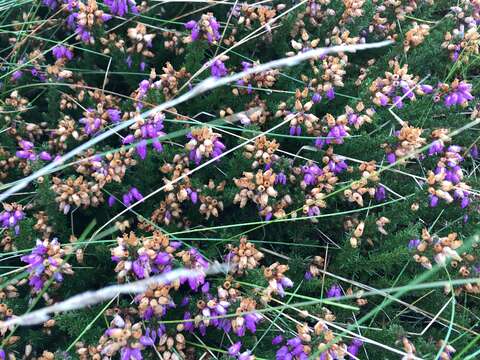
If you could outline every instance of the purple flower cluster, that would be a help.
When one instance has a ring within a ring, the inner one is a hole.
[[[31,254],[20,257],[22,261],[28,264],[27,272],[29,273],[29,285],[31,286],[34,293],[41,291],[45,282],[53,276],[54,282],[59,283],[63,282],[63,277],[62,272],[68,273],[72,273],[69,264],[64,264],[61,255],[60,244],[55,237],[52,241],[44,240],[45,241],[38,240]],[[66,270],[61,268],[66,265]]]
[[[332,143],[339,144],[343,144],[344,140],[343,140],[347,135],[348,137],[347,127],[344,125],[336,125],[330,129],[327,135],[328,139],[326,139],[326,144],[330,144]]]
[[[188,266],[189,268],[201,271],[209,267],[209,265],[206,259],[202,256],[198,250],[194,248],[191,248],[185,252],[187,252],[190,260]],[[180,281],[181,284],[184,284],[188,282],[188,284],[191,290],[197,291],[199,287],[205,284],[205,275],[200,273],[197,277],[181,278]]]
[[[333,284],[327,292],[326,295],[327,298],[339,298],[342,296],[342,292],[341,287],[337,284]]]
[[[335,91],[333,87],[332,87],[328,89],[325,93],[326,98],[330,101],[334,99],[335,97]]]
[[[123,277],[130,273],[134,275],[136,279],[142,279],[150,277],[153,274],[159,274],[171,271],[172,265],[173,255],[165,251],[165,249],[148,249],[140,248],[135,250],[135,257],[133,258],[112,255],[111,260],[118,264],[122,262],[123,273],[120,275]],[[128,249],[125,245],[121,245],[116,248],[114,254],[119,253],[125,253]],[[169,246],[175,250],[182,245],[178,242],[170,242]],[[145,316],[149,316],[147,311]]]
[[[463,177],[463,171],[460,164],[464,159],[460,153],[462,149],[460,146],[452,145],[445,150],[445,161],[440,161],[434,171],[435,178],[441,178],[443,182],[449,182],[454,186],[453,195],[453,199],[459,200],[462,208],[466,208],[470,203],[469,192],[465,187],[462,181]],[[430,206],[435,207],[438,205],[440,198],[437,194],[430,194]],[[443,190],[444,198],[448,198],[451,196]]]
[[[363,341],[357,338],[354,338],[351,343],[347,348],[347,352],[350,358],[354,359],[357,358],[358,353],[360,349],[363,344]]]
[[[31,141],[21,140],[19,143],[21,150],[20,150],[16,152],[16,156],[21,159],[32,160],[32,161],[36,160],[36,155],[32,149],[33,149],[34,145]]]
[[[95,109],[91,108],[87,108],[86,111],[85,116],[78,121],[84,125],[84,132],[88,135],[94,135],[99,132],[106,123],[105,117],[100,115]],[[107,114],[109,120],[114,123],[119,122],[121,113],[118,109],[113,109],[108,109],[104,112]]]
[[[122,201],[125,206],[129,206],[134,202],[143,200],[143,195],[139,192],[137,188],[133,187],[129,190],[129,191],[122,196]],[[108,205],[111,207],[115,204],[116,200],[114,196],[110,195],[108,199]]]
[[[243,324],[239,326],[238,327],[238,323],[234,331],[237,336],[241,337],[245,336],[246,332],[248,329],[251,333],[255,333],[257,328],[257,324],[263,319],[261,315],[258,313],[253,312],[255,313],[248,313],[242,316],[243,320]]]
[[[331,171],[336,175],[337,175],[348,169],[348,166],[345,160],[345,158],[341,157],[337,157],[334,159],[330,159],[327,165],[330,171]]]
[[[420,246],[421,241],[418,239],[413,239],[409,241],[408,248],[410,251],[418,249],[417,248],[419,244]]]
[[[381,106],[387,106],[391,102],[395,107],[400,109],[404,107],[404,99],[413,100],[415,99],[415,95],[413,87],[410,86],[408,82],[404,80],[400,80],[394,85],[389,85],[390,87],[388,93],[384,93],[379,91],[374,95],[378,100],[378,104]],[[428,93],[429,89],[428,84],[425,88],[424,93]],[[377,83],[377,86],[381,85],[381,83]]]
[[[123,144],[129,144],[133,143],[136,139],[140,139],[139,143],[136,146],[136,150],[141,159],[144,160],[147,155],[147,140],[151,138],[153,147],[157,152],[163,152],[163,146],[158,138],[166,135],[167,134],[163,131],[164,127],[163,121],[165,117],[163,113],[158,113],[151,117],[140,121],[133,125],[132,125],[131,129],[135,130],[134,134],[130,134],[126,136],[123,140]]]
[[[276,360],[292,360],[290,359],[306,360],[308,359],[308,355],[305,351],[303,343],[299,337],[294,338],[290,339],[276,352]]]
[[[242,344],[240,341],[233,344],[228,349],[228,354],[229,356],[234,357],[239,360],[253,360],[255,357],[248,350],[242,353],[240,353],[240,352]]]
[[[386,199],[386,191],[384,186],[380,185],[379,184],[375,190],[375,197],[376,201],[380,202]]]
[[[40,152],[37,156],[33,149],[34,145],[32,142],[24,140],[20,140],[19,145],[21,149],[16,152],[16,156],[21,159],[29,160],[34,161],[38,159],[45,161],[51,161],[52,157],[48,152],[44,151]]]
[[[466,81],[461,81],[457,85],[455,81],[453,86],[452,84],[452,88],[444,97],[444,105],[449,108],[449,107],[457,105],[462,106],[467,106],[468,102],[474,99],[474,97],[471,93],[472,85],[465,82]]]
[[[101,11],[97,14],[89,14],[89,16],[94,16],[88,22],[85,18],[85,12],[80,13],[80,5],[78,1],[70,0],[64,0],[68,4],[65,8],[70,14],[67,18],[66,22],[69,28],[75,31],[77,38],[87,44],[95,42],[95,38],[92,31],[88,24],[100,22],[106,22],[112,19],[113,15]]]
[[[192,131],[187,134],[187,138],[191,140],[186,145],[187,150],[189,150],[189,159],[195,162],[196,165],[199,165],[204,157],[208,158],[212,157],[215,158],[221,155],[226,147],[220,140],[219,135],[210,131],[206,135],[208,136],[202,138],[202,133]]]
[[[224,76],[227,75],[228,71],[225,65],[220,59],[216,59],[211,65],[211,75],[216,78],[219,78]]]
[[[57,45],[52,49],[52,53],[57,60],[64,59],[71,60],[73,59],[73,55],[72,51],[67,48],[66,46],[62,45]]]
[[[323,170],[316,164],[308,164],[310,165],[306,165],[302,166],[303,180],[303,181],[307,186],[312,185],[312,186],[317,184],[318,182],[317,178],[323,174]]]
[[[8,209],[12,206],[6,206],[0,214],[0,222],[2,227],[14,229],[15,234],[18,235],[20,231],[20,227],[19,222],[25,218],[25,213],[18,207],[12,207],[10,212]]]
[[[52,10],[55,10],[57,8],[58,4],[57,0],[44,0],[42,1],[44,5],[48,7]]]
[[[247,93],[250,94],[253,92],[252,85],[251,83],[247,83],[246,80],[243,79],[237,80],[236,84],[245,87],[247,87]],[[252,67],[254,65],[251,63],[246,61],[242,61],[241,63],[242,67],[242,71],[246,71]]]
[[[445,146],[442,140],[434,140],[429,147],[428,151],[428,155],[431,156],[437,155],[443,152],[445,148]]]
[[[338,124],[330,128],[325,138],[320,138],[320,137],[315,140],[315,145],[318,149],[322,149],[325,145],[334,144],[344,144],[344,138],[349,135],[348,131],[349,129],[346,125]]]
[[[208,42],[212,44],[219,40],[220,40],[221,36],[219,31],[220,27],[219,23],[213,15],[203,14],[201,21],[190,20],[185,24],[185,28],[191,31],[191,40],[194,41],[198,40],[202,32],[204,33],[206,37]]]
[[[118,16],[122,17],[127,14],[128,14],[129,10],[134,14],[138,14],[139,12],[135,1],[133,0],[104,0],[105,6],[106,4],[109,8],[111,13]]]
[[[298,126],[290,126],[289,133],[289,135],[294,136],[300,136],[302,132],[302,129],[300,125],[296,125]]]
[[[282,172],[281,172],[277,174],[275,178],[275,182],[276,186],[278,184],[286,185],[287,181],[287,179],[286,175]],[[269,169],[264,169],[267,170]],[[269,163],[268,165],[270,165]],[[267,167],[266,165],[265,167]]]
[[[207,299],[211,299],[207,301],[205,307],[201,311],[201,315],[206,319],[199,322],[197,326],[200,333],[204,337],[207,333],[207,327],[210,326],[221,330],[226,333],[230,332],[232,327],[230,321],[226,318],[220,318],[227,314],[227,309],[231,304],[227,301],[223,300],[219,301],[216,300],[208,293],[209,287],[209,283],[205,283],[208,287],[204,286],[201,287],[201,291],[207,295]]]
[[[193,204],[196,204],[198,200],[198,192],[190,187],[189,187],[185,189],[187,193],[187,195],[190,200]]]
[[[139,84],[137,91],[136,101],[135,105],[137,110],[142,110],[143,106],[142,100],[147,96],[147,93],[150,88],[151,83],[147,80],[142,80]]]

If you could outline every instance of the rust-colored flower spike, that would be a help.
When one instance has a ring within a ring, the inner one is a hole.
[[[263,100],[257,95],[255,95],[254,99],[246,105],[246,112],[239,115],[240,122],[245,125],[254,124],[260,125],[265,124],[272,114],[269,110],[265,100]],[[220,117],[230,116],[234,114],[233,110],[230,107],[225,110],[220,111]]]
[[[329,38],[325,40],[326,45],[351,45],[358,44],[362,42],[362,38],[358,36],[352,37],[350,31],[346,29],[341,27],[335,26],[332,30]],[[348,58],[345,54],[338,55],[348,63]]]
[[[29,102],[28,98],[22,97],[18,91],[19,90],[15,90],[10,93],[10,94],[5,100],[5,104],[8,106],[10,110],[14,110],[20,112],[26,111],[28,107]],[[0,110],[4,110],[3,106],[2,108],[1,106]]]
[[[237,82],[238,87],[233,88],[232,93],[236,96],[240,95],[251,94],[255,90],[252,88],[261,88],[265,89],[272,88],[277,80],[279,73],[279,69],[271,69],[261,72],[245,76]],[[260,64],[257,62],[252,63],[244,61],[242,61],[243,71],[256,66]]]
[[[454,29],[452,33],[446,32],[442,46],[449,51],[452,61],[459,61],[467,64],[471,58],[479,54],[480,50],[480,35],[476,26],[471,27],[465,31],[462,24],[459,29]]]
[[[37,124],[28,122],[25,121],[25,122],[21,124],[16,124],[19,125],[19,132],[24,133],[25,133],[25,137],[30,141],[35,143],[38,140],[42,139],[43,136],[46,135],[46,130],[48,127],[48,123],[44,122],[41,122]],[[17,141],[21,141],[21,137],[17,135]]]
[[[214,217],[218,217],[221,212],[222,212],[224,208],[223,201],[219,200],[216,198],[211,196],[199,195],[200,206],[199,210],[200,214],[204,215],[207,220],[212,216]]]
[[[2,236],[0,240],[0,246],[3,250],[4,252],[17,251],[17,248],[15,244],[14,239],[9,233],[8,231],[5,231]]]
[[[364,230],[365,224],[362,220],[355,228],[349,241],[352,248],[356,248],[360,245]]]
[[[166,49],[167,49],[174,52],[176,56],[181,55],[185,52],[185,48],[182,46],[182,42],[181,33],[178,33],[174,31],[163,31],[161,35],[163,37],[165,50]]]
[[[171,297],[170,292],[172,289],[177,290],[179,285],[178,280],[174,286],[167,285],[151,284],[145,292],[139,295],[135,298],[137,303],[138,311],[139,315],[144,319],[149,320],[152,316],[157,317],[163,317],[166,313],[167,309],[175,306],[173,299]]]
[[[439,356],[438,355],[438,359],[444,360],[448,360],[452,359],[453,354],[457,351],[456,350],[451,344],[446,343],[443,339],[438,341],[436,345],[438,349],[443,349]]]
[[[362,17],[364,14],[363,7],[365,3],[365,0],[343,0],[343,3],[345,8],[343,13],[339,22],[340,25],[343,25],[348,24],[354,22],[356,17]]]
[[[105,19],[110,17],[109,15],[105,14],[103,10],[99,9],[99,7],[96,0],[88,0],[84,2],[78,1],[78,15],[76,18],[76,22],[78,26],[79,30],[76,39],[81,40],[86,43],[95,44],[95,37],[91,33],[95,25],[100,25],[104,23]],[[66,6],[64,11],[68,11]]]
[[[270,6],[266,5],[254,5],[245,3],[240,6],[239,13],[238,24],[243,25],[248,29],[252,30],[252,26],[258,22],[262,26],[263,26],[276,16],[276,9]]]
[[[63,80],[71,80],[74,74],[73,71],[66,69],[65,68],[69,60],[65,57],[60,57],[58,58],[57,58],[54,64],[49,64],[46,68],[46,70],[47,74],[51,75],[54,79],[58,79],[59,78]],[[71,50],[70,48],[69,51]]]
[[[383,216],[376,220],[376,222],[377,228],[380,233],[384,235],[388,235],[388,233],[385,228],[385,226],[389,224],[391,220],[386,217]]]
[[[344,53],[336,56],[328,55],[322,58],[318,67],[315,62],[312,66],[313,71],[317,76],[310,81],[310,86],[318,93],[323,94],[327,94],[335,88],[342,87],[345,85],[343,80],[346,73],[345,67],[348,65],[348,58]]]
[[[328,352],[329,356],[333,358],[343,359],[347,354],[347,345],[342,342],[338,342],[334,341],[336,337],[335,333],[330,329],[328,323],[334,322],[336,318],[334,313],[332,313],[328,308],[322,308],[322,313],[323,314],[319,315],[320,319],[314,326],[314,334],[319,337],[318,350],[322,353]]]
[[[390,40],[394,40],[394,41],[398,39],[397,22],[393,21],[390,22],[388,18],[384,12],[385,8],[383,7],[382,11],[378,11],[374,14],[370,24],[368,27],[368,32],[377,34],[383,38]]]
[[[416,95],[423,95],[424,93],[421,87],[416,87],[420,79],[419,76],[414,76],[408,73],[408,63],[401,66],[397,59],[389,61],[390,71],[386,71],[384,78],[378,77],[370,85],[369,89],[372,94],[372,100],[375,105],[380,106],[386,106],[393,103],[398,108],[402,108],[405,100],[416,101]]]
[[[360,86],[367,77],[368,75],[368,67],[360,67],[359,74],[357,80],[356,79],[355,84],[358,88]],[[367,65],[370,67],[374,65],[375,63],[375,59],[371,59],[367,61]]]
[[[112,51],[118,50],[123,53],[125,53],[125,39],[121,38],[119,34],[112,32],[107,33],[109,34],[105,34],[105,37],[100,37],[100,42],[103,47],[102,53],[108,55],[112,53]]]
[[[416,47],[423,43],[425,39],[425,37],[429,35],[429,31],[430,27],[426,24],[422,24],[418,25],[415,21],[412,28],[408,30],[405,34],[405,39],[403,43],[404,51],[407,52],[412,48]]]
[[[75,166],[75,170],[82,175],[91,177],[103,188],[105,184],[113,182],[121,183],[126,173],[127,168],[131,167],[137,164],[137,162],[134,157],[135,153],[135,149],[131,148],[127,150],[123,147],[114,153],[108,153],[104,158],[95,156],[95,151],[92,149],[88,149],[83,160],[82,160]]]
[[[275,201],[272,205],[268,205],[264,208],[260,210],[259,214],[269,220],[272,216],[276,219],[284,218],[288,215],[286,209],[293,203],[291,196],[287,194],[277,201]],[[295,216],[293,212],[292,217]]]
[[[58,123],[57,128],[52,131],[51,137],[49,141],[49,147],[56,150],[61,151],[66,150],[68,145],[68,141],[73,139],[75,141],[81,141],[85,134],[81,135],[77,128],[76,122],[70,116],[66,115]]]
[[[39,232],[42,236],[42,238],[49,238],[53,233],[53,226],[49,224],[49,221],[47,213],[43,211],[39,211],[33,215],[37,221],[36,220],[36,224],[33,227],[35,231]]]
[[[11,282],[0,290],[0,300],[11,299],[15,298],[19,296],[19,293],[17,289],[17,286],[22,285],[26,283],[27,279],[22,279],[24,280],[15,280]],[[4,280],[6,279],[0,278],[0,280]]]
[[[52,189],[57,195],[55,199],[59,206],[59,210],[67,214],[73,206],[86,208],[91,206],[96,207],[104,201],[103,197],[103,193],[100,186],[96,183],[92,182],[88,182],[81,176],[76,178],[70,177],[65,180],[63,180],[57,177],[53,177],[52,182],[53,182]]]
[[[168,360],[179,360],[186,359],[187,357],[185,352],[186,348],[186,340],[183,334],[178,333],[174,336],[170,336],[166,333],[159,337],[157,348],[159,352],[162,359]]]
[[[415,358],[416,350],[415,346],[413,344],[407,337],[403,337],[401,341],[403,350],[404,350],[407,355],[406,355],[404,359],[407,360],[412,360]]]
[[[307,29],[303,27],[299,27],[297,31],[297,29],[292,30],[292,39],[290,43],[293,50],[286,53],[286,56],[293,56],[304,51],[315,49],[320,43],[320,39],[318,38],[311,39]],[[314,60],[310,60],[310,64],[313,64]],[[297,40],[293,39],[293,38],[297,37]]]
[[[240,190],[235,196],[233,201],[234,205],[238,203],[241,208],[245,207],[249,199],[260,206],[261,210],[267,206],[270,198],[275,198],[278,194],[274,187],[276,175],[271,168],[268,171],[258,170],[256,174],[249,172],[244,172],[242,178],[238,179],[234,179],[235,184]]]
[[[292,287],[293,283],[285,274],[289,269],[288,265],[281,264],[276,262],[268,267],[264,268],[263,274],[265,278],[268,282],[268,286],[262,291],[261,296],[261,300],[265,303],[269,303],[274,295],[284,296],[285,292],[285,288]]]
[[[477,272],[477,263],[478,257],[477,252],[478,244],[475,242],[471,249],[465,252],[460,253],[456,250],[460,249],[463,243],[458,237],[457,233],[451,233],[444,237],[439,237],[436,235],[430,235],[426,228],[422,232],[421,240],[417,239],[411,240],[409,244],[409,249],[414,251],[413,258],[415,261],[427,269],[432,269],[432,261],[440,265],[444,266],[448,265],[452,268],[451,272],[457,271],[458,275],[462,278],[468,278],[472,274]],[[478,294],[480,293],[480,285],[473,283],[469,283],[454,288],[455,295],[459,295],[463,292]],[[451,293],[451,288],[447,285],[444,290],[446,294]]]
[[[15,317],[14,313],[12,309],[8,307],[8,305],[4,303],[0,303],[0,322],[2,322],[10,319]],[[20,336],[9,336],[8,338],[3,345],[10,346],[16,343],[20,338]],[[0,329],[0,336],[2,337],[2,341],[6,339],[3,339],[9,330],[11,330],[14,328],[7,328],[2,326]]]
[[[189,199],[192,203],[196,204],[199,198],[198,189],[193,188],[188,177],[183,178],[181,181],[173,184],[171,182],[181,176],[189,172],[189,160],[187,156],[176,154],[173,159],[172,163],[166,163],[159,169],[162,173],[170,175],[171,179],[163,178],[165,185],[165,198],[154,211],[150,219],[155,223],[168,225],[173,222],[179,227],[189,227],[190,221],[182,215],[183,211],[180,204]],[[217,210],[217,216],[219,210],[223,209],[223,204],[219,204],[218,201],[213,204]],[[201,214],[203,210],[205,216],[208,212],[208,205],[207,208],[202,208]],[[213,201],[202,198],[204,203]],[[153,230],[150,225],[145,224],[146,228]],[[213,208],[209,209],[214,212]]]
[[[145,347],[140,340],[143,335],[143,327],[141,322],[133,323],[129,317],[122,318],[120,315],[115,315],[114,319],[111,321],[109,329],[100,338],[96,347],[98,352],[107,357],[112,357],[122,350],[131,352],[131,349],[136,349],[140,353]]]
[[[39,360],[54,360],[55,358],[55,354],[52,352],[45,350],[44,350],[41,355],[36,359]]]
[[[184,156],[179,154],[175,154],[171,163],[166,163],[160,167],[160,171],[165,174],[171,174],[171,180],[174,180],[181,176],[190,172],[189,165],[190,162],[188,156]]]
[[[101,351],[97,350],[96,346],[92,345],[87,345],[82,342],[77,342],[75,345],[76,350],[76,354],[78,355],[79,360],[101,360],[102,356]]]
[[[248,159],[253,160],[252,167],[254,169],[268,165],[278,160],[278,155],[275,154],[275,151],[279,149],[280,144],[275,141],[277,140],[268,140],[265,136],[261,136],[255,140],[254,144],[247,144],[244,148],[244,156]]]
[[[127,53],[132,54],[136,53],[148,58],[154,57],[153,51],[149,50],[152,46],[152,42],[156,35],[157,34],[148,34],[146,26],[143,24],[139,23],[133,28],[128,28],[127,33],[132,45],[126,49]]]
[[[232,272],[238,274],[243,274],[247,270],[256,269],[259,265],[259,263],[264,256],[263,253],[258,250],[253,243],[247,241],[247,237],[244,236],[240,238],[238,247],[228,243],[227,248],[229,251],[227,258],[232,267]]]
[[[421,155],[415,151],[421,148],[426,144],[426,139],[421,136],[423,131],[423,128],[416,128],[412,126],[409,126],[407,122],[405,122],[400,130],[396,132],[398,143],[392,147],[391,145],[387,144],[383,144],[382,147],[386,149],[387,155],[387,159],[389,163],[393,163],[397,161],[402,164],[406,164],[406,159],[401,158],[417,158]]]
[[[345,113],[341,115],[337,118],[337,122],[343,124],[347,124],[354,127],[358,129],[366,123],[372,123],[373,119],[371,118],[374,116],[375,112],[373,108],[365,108],[363,102],[358,102],[355,107],[355,109],[347,105],[345,107]]]
[[[360,206],[364,207],[364,200],[363,195],[369,195],[371,199],[374,197],[377,191],[376,183],[380,180],[378,174],[376,170],[376,162],[373,160],[369,162],[364,162],[359,165],[359,170],[361,173],[361,177],[358,181],[354,181],[351,185],[349,189],[344,190],[344,195],[349,202],[358,204]]]
[[[154,211],[151,216],[151,221],[158,224],[164,224],[168,226],[172,223],[176,224],[179,227],[188,227],[189,221],[182,216],[183,211],[174,193],[168,193],[164,201],[161,201],[158,207]],[[153,229],[148,225],[146,225],[145,229]]]
[[[17,157],[12,155],[10,152],[3,148],[0,148],[0,180],[2,180],[8,177],[11,170],[16,168],[16,164],[20,159]]]
[[[232,275],[226,275],[226,279],[222,285],[217,288],[217,293],[219,300],[228,301],[231,303],[234,303],[242,297],[241,293],[239,290],[240,284],[236,283]]]
[[[403,1],[392,0],[388,0],[384,2],[384,6],[388,9],[393,8],[396,18],[401,21],[405,21],[407,15],[411,15],[417,9],[418,5],[418,1],[411,1],[411,0],[403,2]],[[430,6],[434,4],[434,0],[426,0],[425,3]]]
[[[308,354],[312,351],[309,345],[305,345],[306,344],[310,343],[312,341],[312,337],[313,329],[310,328],[307,323],[296,324],[296,328],[298,336],[302,341],[304,344],[303,349],[304,353]]]
[[[308,98],[309,92],[308,87],[301,90],[296,88],[294,108],[291,111],[286,102],[281,102],[278,107],[275,117],[283,117],[290,120],[290,135],[300,135],[302,130],[302,125],[305,127],[308,134],[320,135],[318,123],[319,123],[319,118],[310,111],[314,103],[313,101]]]
[[[180,81],[186,78],[190,77],[190,75],[184,67],[177,72],[173,67],[168,61],[162,69],[163,73],[159,75],[159,80],[155,81],[153,84],[154,87],[162,91],[164,95],[166,100],[170,99],[178,93],[178,89]]]
[[[320,276],[321,272],[321,269],[323,272],[325,265],[325,261],[324,257],[318,255],[313,257],[313,258],[308,266],[305,277],[308,279]]]

